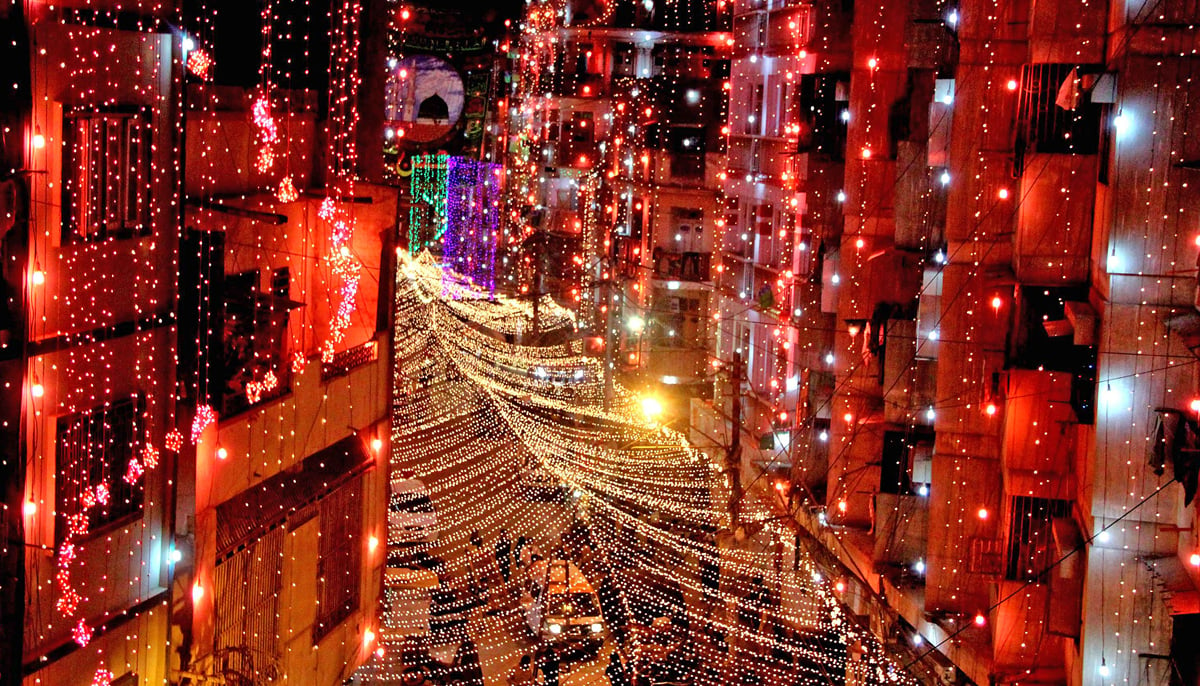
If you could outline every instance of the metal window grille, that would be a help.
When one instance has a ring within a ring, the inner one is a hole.
[[[90,410],[63,417],[58,420],[56,454],[57,465],[56,486],[56,541],[61,542],[67,539],[69,518],[87,511],[88,532],[93,533],[111,523],[123,520],[140,511],[143,500],[143,490],[139,482],[129,483],[124,479],[131,459],[137,455],[141,445],[143,402],[139,396],[133,396]]]

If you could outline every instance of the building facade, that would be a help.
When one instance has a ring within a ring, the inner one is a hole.
[[[214,34],[181,32],[178,6],[143,3],[81,7],[7,2],[0,13],[12,43],[1,71],[18,96],[4,103],[4,303],[2,346],[5,509],[2,684],[248,683],[263,678],[339,684],[376,651],[377,607],[382,583],[390,378],[390,299],[397,214],[394,189],[352,183],[355,61],[335,58],[328,92],[227,89],[211,84]],[[336,3],[334,54],[357,44],[358,5]],[[329,151],[317,144],[319,128],[329,132]],[[316,98],[332,94],[331,105],[318,111]]]
[[[715,236],[722,221],[719,186],[724,140],[719,131],[726,110],[730,16],[727,7],[706,3],[679,3],[655,10],[643,3],[619,2],[603,8],[581,3],[541,3],[530,6],[522,36],[523,56],[511,118],[509,185],[513,212],[512,243],[532,240],[538,254],[513,257],[528,263],[525,286],[541,279],[543,289],[578,307],[584,328],[595,337],[593,350],[612,349],[614,369],[625,371],[637,385],[680,387],[682,394],[707,394],[705,374],[712,333],[709,317],[713,298],[711,259]]]
[[[717,356],[725,366],[740,358],[733,389],[742,389],[742,429],[759,441],[742,452],[740,467],[745,475],[773,474],[777,505],[845,566],[849,602],[906,651],[937,653],[947,681],[1098,684],[1145,679],[1195,684],[1200,553],[1190,437],[1196,423],[1195,274],[1190,93],[1195,6],[1184,3],[795,3],[752,0],[735,4],[725,234],[720,242]],[[731,403],[695,406],[693,424],[728,437]]]

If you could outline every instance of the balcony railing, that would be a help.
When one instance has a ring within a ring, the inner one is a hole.
[[[654,255],[654,271],[656,278],[703,282],[710,281],[711,253],[705,252],[678,252],[655,250]]]
[[[376,361],[378,357],[378,343],[372,340],[355,347],[335,353],[332,360],[327,363],[322,362],[322,380],[328,380],[347,375],[354,369],[362,365]]]

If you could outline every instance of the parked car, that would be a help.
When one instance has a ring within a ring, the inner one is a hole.
[[[438,532],[436,512],[428,490],[423,482],[413,476],[411,472],[399,472],[393,475],[390,486],[388,525],[388,544],[390,549],[407,549],[413,553],[428,549],[437,539]]]
[[[534,561],[529,570],[529,592],[525,599],[525,615],[528,628],[540,641],[567,649],[573,649],[594,656],[605,641],[606,631],[598,597],[593,587],[573,562],[560,559]]]

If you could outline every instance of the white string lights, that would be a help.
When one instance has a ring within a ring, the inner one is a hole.
[[[397,288],[397,385],[404,399],[395,417],[393,469],[413,470],[433,491],[451,585],[465,591],[469,570],[457,552],[474,529],[490,544],[504,527],[510,537],[526,536],[544,548],[561,544],[575,552],[562,533],[575,518],[585,519],[603,570],[626,583],[620,590],[626,596],[659,592],[615,571],[635,567],[652,577],[675,579],[689,601],[682,610],[696,635],[724,634],[741,661],[686,666],[697,683],[714,684],[750,669],[760,670],[769,684],[799,675],[818,680],[850,670],[866,683],[906,683],[909,678],[887,660],[868,632],[846,619],[834,581],[817,572],[803,550],[795,551],[795,570],[781,568],[775,551],[718,544],[713,537],[723,488],[711,462],[680,435],[646,418],[640,397],[618,386],[612,409],[604,411],[601,361],[583,355],[580,343],[534,347],[508,342],[485,326],[504,309],[528,318],[528,304],[508,299],[468,299],[462,290],[446,297],[443,270],[426,255],[402,259]],[[565,486],[567,505],[558,509],[519,498],[522,471],[532,465],[547,471]],[[697,566],[702,558],[721,559],[721,588],[706,590]],[[757,620],[749,624],[734,611],[766,589],[787,601],[756,603]],[[475,640],[504,643],[505,622],[488,620]],[[492,658],[484,670],[503,672],[519,657],[514,648]],[[416,620],[399,609],[383,623],[401,626]],[[791,539],[787,528],[768,522],[765,536]],[[766,508],[747,505],[749,517],[769,518]],[[771,652],[787,656],[787,665],[771,663]],[[562,318],[561,327],[570,331],[570,317]]]

